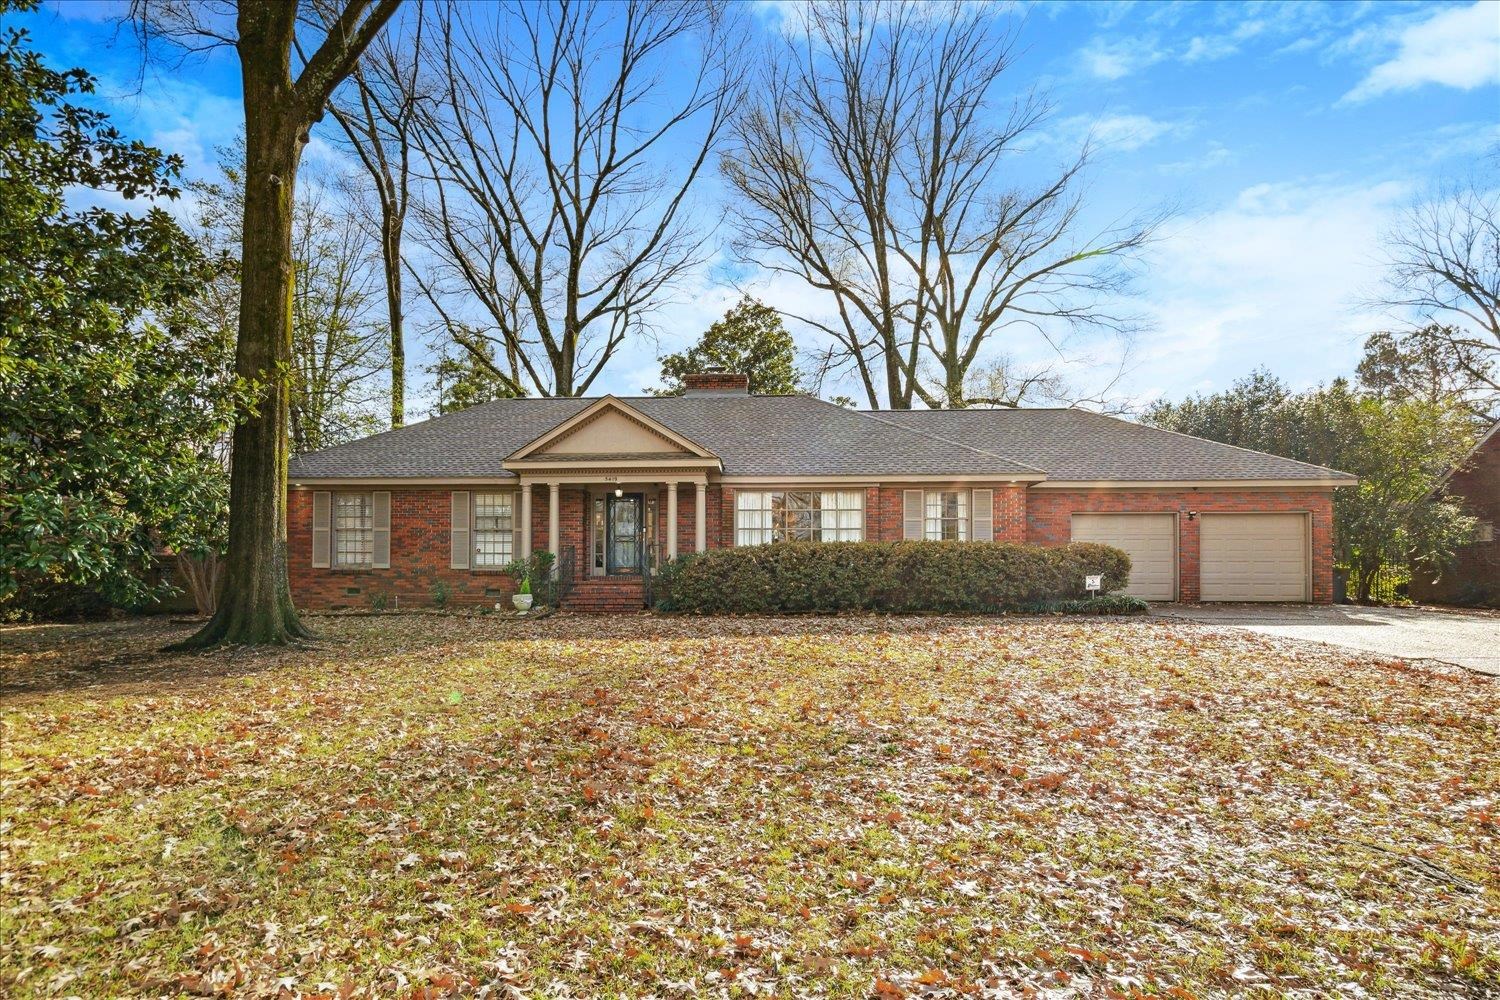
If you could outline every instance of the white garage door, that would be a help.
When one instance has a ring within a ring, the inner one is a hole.
[[[1122,549],[1130,556],[1132,566],[1128,584],[1123,593],[1149,600],[1171,601],[1176,599],[1176,519],[1172,514],[1074,514],[1072,518],[1072,541],[1102,543]]]
[[[1200,593],[1202,601],[1281,601],[1298,602],[1308,600],[1307,518],[1300,514],[1202,514],[1200,531]]]

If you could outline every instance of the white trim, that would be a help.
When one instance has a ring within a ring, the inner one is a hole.
[[[899,474],[878,475],[861,474],[855,475],[726,475],[718,477],[717,482],[727,486],[795,485],[801,487],[838,484],[844,488],[863,486],[867,488],[915,483],[947,485],[974,484],[986,484],[1041,483],[1045,477],[1040,475],[1022,474],[929,475]]]
[[[1143,490],[1168,489],[1227,489],[1240,490],[1261,488],[1283,490],[1291,488],[1330,488],[1357,485],[1357,478],[1351,477],[1346,479],[1291,480],[1249,479],[1223,480],[1195,480],[1151,481],[1111,480],[1083,481],[1051,480],[1033,485],[1033,489],[1077,490],[1082,489],[1120,489]]]
[[[610,468],[641,470],[650,470],[662,468],[718,469],[720,465],[719,459],[677,455],[665,455],[660,459],[637,459],[607,460],[596,456],[582,456],[576,460],[509,460],[505,463],[508,470],[516,472],[543,472],[547,470],[561,470],[569,472],[579,468],[589,469],[601,467],[601,462],[608,462]]]
[[[306,477],[290,481],[289,488],[322,490],[331,487],[379,487],[390,488],[453,487],[460,486],[466,488],[489,485],[513,488],[518,484],[518,477],[510,474],[499,478],[487,477],[402,478],[396,477]]]

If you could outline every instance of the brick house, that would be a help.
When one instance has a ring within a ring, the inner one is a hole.
[[[1416,572],[1409,586],[1409,595],[1415,600],[1439,603],[1454,603],[1500,607],[1500,539],[1496,538],[1495,527],[1500,520],[1500,422],[1496,422],[1464,459],[1445,475],[1438,488],[1446,496],[1462,501],[1467,510],[1480,521],[1478,538],[1459,550],[1456,562],[1434,578],[1430,573]]]
[[[1332,597],[1332,490],[1356,481],[1343,473],[1075,409],[855,412],[809,396],[752,396],[743,374],[690,375],[684,396],[503,399],[299,457],[291,463],[289,505],[290,573],[295,600],[307,607],[367,606],[376,594],[396,603],[429,604],[436,585],[456,603],[496,602],[512,591],[502,567],[536,549],[549,549],[576,580],[572,604],[600,610],[641,606],[643,572],[660,560],[707,548],[781,541],[941,539],[1059,544],[1082,539],[1118,545],[1133,557],[1129,592],[1153,600],[1331,601]]]

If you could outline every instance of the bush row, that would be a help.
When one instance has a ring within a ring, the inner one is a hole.
[[[949,612],[990,613],[1086,597],[1085,575],[1102,574],[1105,593],[1124,586],[1131,566],[1127,555],[1118,549],[1089,542],[1049,548],[1003,543],[922,542],[888,542],[790,543],[714,550],[684,556],[664,566],[654,584],[657,610],[697,614],[828,613],[859,610],[910,613]]]

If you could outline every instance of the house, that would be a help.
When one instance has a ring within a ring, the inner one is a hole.
[[[562,570],[577,576],[572,603],[597,611],[642,605],[642,570],[658,560],[713,547],[773,543],[784,539],[1008,541],[1055,545],[1081,539],[1119,545],[1134,561],[1128,592],[1154,601],[1332,601],[1332,490],[1356,480],[1336,471],[1072,409],[861,412],[806,396],[751,396],[744,375],[716,372],[690,376],[682,396],[504,399],[298,457],[290,465],[289,556],[293,596],[302,607],[367,606],[377,594],[394,603],[428,604],[436,587],[455,602],[494,602],[512,591],[502,567],[536,548],[557,551]]]
[[[1445,474],[1437,489],[1448,497],[1460,500],[1471,514],[1479,519],[1479,531],[1475,540],[1459,550],[1456,562],[1435,578],[1430,572],[1416,571],[1409,585],[1408,595],[1419,601],[1500,607],[1500,540],[1496,539],[1495,526],[1500,520],[1500,422],[1496,422],[1463,459]]]

